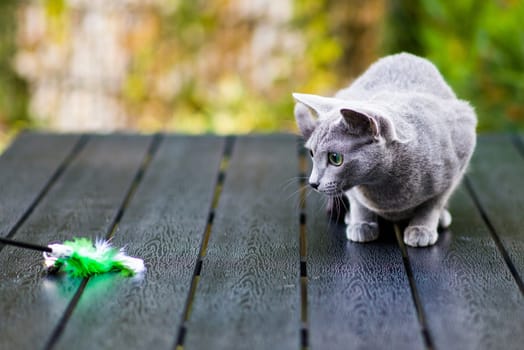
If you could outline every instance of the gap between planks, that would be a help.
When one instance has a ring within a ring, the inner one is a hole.
[[[521,293],[524,294],[524,284],[522,279],[514,265],[505,247],[474,189],[471,181],[467,175],[465,175],[463,181],[465,187],[469,195],[473,201],[483,220],[499,252],[503,258]],[[422,329],[422,333],[425,344],[428,349],[434,349],[433,342],[431,338],[422,304],[416,286],[412,269],[407,250],[402,238],[402,233],[399,226],[395,223],[394,227],[399,247],[401,250],[403,261],[408,278],[413,299],[417,312],[418,319]],[[524,144],[521,138],[517,135],[513,135],[511,140],[520,155],[524,158]]]
[[[297,154],[299,167],[298,171],[299,200],[299,232],[300,276],[300,297],[301,303],[300,318],[301,322],[300,333],[300,342],[302,350],[309,349],[308,293],[307,255],[307,253],[306,202],[307,193],[306,176],[307,169],[306,154],[303,139],[299,137],[297,140]]]
[[[506,249],[495,228],[485,210],[479,198],[476,193],[472,184],[468,176],[466,175],[463,182],[467,191],[469,195],[473,201],[493,240],[506,265],[515,281],[521,293],[524,294],[524,285],[523,281],[511,259]],[[522,152],[521,155],[524,155]]]
[[[183,316],[182,324],[179,329],[176,340],[175,350],[183,350],[185,338],[187,332],[186,323],[189,319],[191,315],[191,309],[196,291],[199,283],[203,260],[206,254],[209,241],[211,236],[214,217],[220,198],[229,163],[236,139],[232,136],[228,136],[226,141],[221,162],[209,213],[206,228],[203,236],[201,248],[197,260]],[[308,315],[307,310],[307,290],[308,286],[307,267],[307,263],[306,259],[307,253],[306,210],[306,195],[305,174],[307,168],[302,138],[297,138],[297,153],[299,168],[298,184],[299,186],[299,233],[300,267],[299,271],[301,308],[300,313],[301,326],[300,329],[300,343],[303,350],[308,349],[309,345]]]
[[[163,139],[163,134],[155,134],[150,142],[146,153],[130,185],[113,221],[109,227],[105,237],[107,239],[112,238],[117,229],[121,219],[125,211],[129,205],[149,165],[160,145]],[[53,331],[44,348],[45,350],[49,350],[53,348],[61,336],[83,293],[90,279],[89,277],[83,279],[81,283]]]
[[[5,237],[8,239],[12,239],[16,234],[18,230],[26,221],[49,191],[62,175],[73,160],[77,157],[88,141],[89,136],[85,135],[81,135],[69,153],[60,164],[47,182],[25,211],[9,231]],[[0,244],[0,252],[4,247],[6,245]]]
[[[491,236],[508,269],[515,281],[521,293],[524,294],[524,283],[522,278],[519,274],[509,255],[507,250],[505,247],[481,202],[479,197],[476,192],[472,183],[467,174],[465,174],[463,182],[468,193],[480,214],[482,219],[486,225]],[[520,136],[514,133],[511,137],[511,142],[521,157],[524,158],[524,144]]]
[[[413,271],[407,250],[407,248],[403,240],[403,235],[401,230],[398,224],[394,223],[393,225],[398,245],[401,252],[403,262],[410,288],[413,301],[417,314],[418,321],[421,328],[422,337],[423,337],[426,349],[430,350],[434,349],[433,342],[428,328],[425,314],[421,300],[417,289]],[[423,249],[422,247],[417,249]]]
[[[209,241],[211,236],[215,214],[222,192],[223,186],[229,166],[229,162],[232,154],[236,139],[234,136],[227,136],[225,139],[224,148],[222,154],[222,158],[219,165],[218,174],[208,215],[208,219],[205,230],[203,234],[200,250],[196,261],[193,275],[184,310],[182,316],[182,321],[176,337],[175,350],[183,350],[185,338],[187,331],[186,322],[190,319],[192,306],[199,283],[204,258],[206,255]]]
[[[510,258],[508,253],[498,235],[496,233],[496,239],[497,247],[500,242],[501,252],[507,265],[511,272],[522,294],[524,294],[524,284],[522,276],[520,276],[518,272]],[[512,140],[513,144],[522,158],[524,158],[524,143],[519,135],[514,134],[516,135],[512,135]],[[489,227],[491,233],[491,228],[493,228],[493,232],[497,233],[496,232],[490,222],[491,227]],[[487,214],[486,217],[482,219],[488,219]],[[484,211],[481,211],[481,214],[484,214]],[[480,206],[480,200],[479,203]]]

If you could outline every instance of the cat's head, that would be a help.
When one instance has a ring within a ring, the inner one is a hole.
[[[313,160],[313,166],[309,181],[310,185],[319,192],[332,196],[339,195],[354,186],[371,183],[377,179],[382,169],[386,168],[384,163],[390,161],[389,148],[392,144],[403,141],[399,136],[392,121],[384,110],[377,106],[372,104],[318,96],[314,95],[293,93],[293,96],[297,102],[295,109],[295,118]]]

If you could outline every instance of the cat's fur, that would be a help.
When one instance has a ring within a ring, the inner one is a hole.
[[[346,195],[350,203],[350,210],[345,216],[347,238],[360,243],[378,238],[377,215],[393,221],[410,220],[404,232],[404,242],[411,246],[426,246],[434,244],[438,237],[437,229],[439,224],[445,228],[451,224],[451,217],[446,208],[448,199],[462,178],[475,147],[477,118],[472,108],[467,102],[459,100],[432,63],[425,59],[405,53],[384,57],[376,62],[347,88],[340,91],[333,97],[324,97],[295,93],[295,119],[313,155],[313,168],[308,182],[320,192],[332,197]],[[328,163],[327,152],[337,152],[343,155],[343,165],[335,166]]]

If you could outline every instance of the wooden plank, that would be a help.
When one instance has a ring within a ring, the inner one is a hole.
[[[524,174],[524,161],[522,157],[514,146],[509,135],[481,136],[472,160],[468,177],[471,181],[472,186],[488,218],[494,227],[521,279],[524,278],[524,215],[524,187],[522,181]]]
[[[299,346],[299,325],[300,303],[298,282],[299,276],[298,221],[297,205],[289,195],[297,189],[285,186],[295,178],[298,172],[295,137],[288,136],[240,137],[236,143],[219,202],[208,248],[187,327],[187,333],[184,349],[268,349],[272,348],[297,350]]]
[[[427,322],[434,345],[436,349],[521,349],[524,342],[524,299],[515,283],[473,202],[462,186],[455,194],[450,203],[450,210],[453,216],[453,221],[450,231],[442,232],[436,245],[427,249],[407,248],[416,284],[425,313]],[[491,167],[497,167],[496,162],[491,162]]]
[[[126,246],[130,255],[143,258],[148,269],[142,282],[116,275],[95,277],[89,283],[56,348],[61,349],[172,349],[182,316],[203,234],[205,230],[223,147],[223,139],[212,137],[183,137],[176,136],[165,138],[146,171],[144,177],[123,217],[113,240],[116,246]]]
[[[316,194],[308,196],[306,207],[307,238],[309,340],[311,349],[424,349],[425,347],[401,253],[391,226],[381,223],[381,235],[377,241],[363,244],[348,241],[345,236],[345,225],[328,223],[325,211],[325,200]]]
[[[18,232],[16,236],[19,240],[45,244],[52,241],[61,241],[78,235],[94,237],[105,236],[122,202],[146,151],[150,138],[120,135],[107,137],[93,137],[49,192]],[[43,347],[62,316],[67,306],[80,283],[80,279],[73,279],[66,276],[46,276],[42,271],[42,257],[40,253],[12,247],[5,247],[0,254],[0,262],[2,281],[0,285],[0,313],[2,327],[0,327],[0,349],[31,349]],[[110,289],[102,289],[104,296]]]
[[[64,135],[53,137],[44,134],[28,133],[21,133],[0,158],[0,211],[1,215],[0,226],[0,235],[5,237],[9,233],[24,214],[37,199],[61,164],[72,151],[79,139],[80,135]]]

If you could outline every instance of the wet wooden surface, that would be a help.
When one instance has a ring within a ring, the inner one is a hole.
[[[328,222],[324,213],[325,199],[301,189],[309,160],[300,151],[299,140],[293,135],[238,136],[234,137],[163,135],[61,135],[23,133],[0,158],[0,236],[42,244],[78,236],[111,237],[116,246],[125,246],[130,255],[143,258],[148,271],[138,279],[111,274],[82,279],[45,273],[41,253],[0,245],[0,349],[378,349],[521,349],[524,342],[524,302],[522,276],[524,269],[524,156],[522,139],[508,135],[481,136],[466,179],[451,200],[450,207],[454,220],[450,229],[441,233],[437,245],[425,249],[405,248],[391,223],[383,223],[380,240],[363,245],[346,241],[343,226]]]

